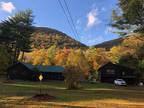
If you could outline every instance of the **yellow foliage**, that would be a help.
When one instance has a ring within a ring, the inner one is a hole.
[[[86,57],[90,65],[92,66],[93,70],[98,70],[99,67],[109,61],[107,57],[107,54],[105,49],[103,48],[91,48],[87,50],[85,54]]]

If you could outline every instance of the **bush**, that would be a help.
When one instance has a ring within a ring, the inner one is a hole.
[[[80,73],[80,69],[78,67],[74,66],[68,66],[70,67],[66,67],[66,68],[63,74],[64,74],[65,79],[65,83],[67,87],[67,89],[80,89],[81,87],[80,83],[80,79],[81,79],[83,75],[81,71]]]
[[[90,82],[94,82],[98,81],[98,72],[96,70],[95,72],[91,72],[89,75],[88,79]]]

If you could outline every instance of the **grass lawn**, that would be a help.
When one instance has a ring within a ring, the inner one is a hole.
[[[47,101],[38,101],[30,100],[31,97],[39,93],[39,90],[40,86],[39,82],[16,81],[14,81],[11,83],[5,83],[1,81],[0,84],[0,108],[28,108],[74,108],[72,107],[81,108],[89,108],[87,107],[98,108],[144,108],[144,87],[116,87],[110,84],[102,84],[98,83],[96,84],[92,84],[84,83],[83,86],[84,88],[81,90],[66,90],[64,84],[64,82],[60,82],[54,81],[43,82],[41,86],[42,88],[42,93],[48,93],[48,94],[56,97],[57,98]]]

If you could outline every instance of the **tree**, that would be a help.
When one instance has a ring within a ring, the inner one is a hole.
[[[48,49],[43,49],[35,50],[32,52],[30,52],[32,53],[28,55],[32,57],[26,57],[31,60],[28,61],[35,65],[55,65],[56,64],[55,59],[57,49],[55,45],[53,46],[52,46]]]
[[[144,42],[144,37],[140,35],[136,34],[138,35],[133,35],[126,38],[125,39],[122,43],[121,47],[122,46],[125,47],[127,49],[127,53],[128,52],[132,55],[138,58],[138,59],[142,59],[143,57],[144,52],[143,54],[143,52],[144,48],[143,50]]]
[[[140,60],[144,59],[144,44],[143,42],[143,46],[139,47],[137,51],[137,55],[139,59]]]
[[[108,62],[109,61],[107,57],[106,50],[103,48],[89,48],[86,52],[85,54],[86,58],[89,63],[91,67],[91,71],[97,71],[101,65],[102,65]]]
[[[122,45],[123,46],[128,48],[137,50],[144,45],[144,37],[140,35],[136,34],[137,35],[132,35],[128,37],[127,37],[123,40]]]
[[[109,61],[108,59],[106,50],[103,48],[89,48],[85,53],[86,58],[90,66],[89,75],[88,79],[92,81],[98,80],[98,69],[103,65]]]
[[[56,65],[65,66],[66,66],[67,59],[70,52],[70,50],[64,47],[63,49],[59,49],[56,51],[55,62]]]
[[[83,73],[85,76],[86,77],[88,75],[89,71],[89,66],[88,62],[85,57],[85,55],[84,55],[82,50],[78,49],[78,50],[71,49],[71,50],[68,56],[66,65],[69,66],[75,66],[79,68],[80,70],[79,71]]]
[[[137,76],[138,80],[142,79],[143,75],[144,75],[143,72],[143,67],[144,51],[144,37],[139,35],[133,35],[135,36],[131,36],[126,38],[125,39],[122,43],[121,46],[123,50],[119,51],[120,53],[121,51],[120,56],[119,63],[128,67],[135,68],[137,71]]]
[[[56,46],[55,45],[51,46],[48,50],[47,48],[46,57],[46,61],[47,59],[50,63],[50,65],[55,65],[55,61],[56,51]]]
[[[7,73],[6,72],[7,67],[8,68],[10,61],[10,60],[9,56],[7,52],[3,46],[0,46],[0,65],[1,63],[0,68],[0,75],[6,75]]]
[[[118,4],[118,8],[114,10],[113,9],[112,16],[112,20],[113,20],[111,25],[113,26],[111,27],[115,27],[119,30],[117,31],[115,31],[121,35],[125,35],[130,33],[133,32],[140,33],[144,33],[144,0],[119,0]]]
[[[115,46],[111,48],[110,51],[107,52],[107,55],[110,61],[114,63],[118,63],[120,59],[124,54],[125,56],[125,52],[126,54],[128,49],[126,49],[122,46]]]
[[[63,74],[65,78],[65,82],[67,89],[77,89],[81,88],[80,81],[81,76],[82,78],[82,73],[81,73],[79,68],[75,66],[68,66],[65,68],[65,72]]]
[[[138,62],[139,62],[138,58],[137,58],[134,56],[130,54],[128,54],[121,56],[121,57],[119,61],[120,64],[134,69],[138,69]]]
[[[47,60],[46,57],[46,52],[45,54],[46,50],[44,49],[40,49],[42,50],[37,50],[33,51],[31,57],[32,55],[31,60],[32,64],[37,65],[44,65],[45,61]]]
[[[140,74],[140,78],[138,79],[144,79],[144,59],[140,60],[139,61],[138,66]]]
[[[9,17],[6,21],[5,19],[1,24],[1,27],[0,28],[2,32],[0,38],[5,45],[6,47],[7,45],[7,49],[9,49],[12,54],[10,55],[14,55],[12,57],[13,61],[17,61],[20,53],[21,52],[25,53],[23,52],[30,50],[31,39],[30,41],[30,39],[34,29],[33,28],[32,26],[33,22],[33,18],[32,11],[30,10],[24,10],[26,11],[21,11],[17,13],[13,16]]]
[[[71,49],[69,54],[68,55],[66,65],[66,70],[64,74],[65,78],[66,86],[67,84],[68,89],[78,89],[80,86],[80,80],[82,80],[86,77],[88,76],[89,70],[89,66],[86,60],[85,55],[84,55],[82,50],[78,49],[78,50]]]

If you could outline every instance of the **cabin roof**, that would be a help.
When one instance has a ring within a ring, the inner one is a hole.
[[[99,68],[98,71],[99,71],[105,67],[109,65],[112,65],[120,69],[133,70],[135,69],[133,69],[119,64],[114,64],[111,62],[109,62]]]
[[[37,65],[33,65],[29,63],[18,62],[18,63],[14,65],[20,64],[24,65],[26,67],[31,70],[35,70],[35,69],[41,72],[63,72],[64,71],[64,67],[60,66],[47,66]],[[13,64],[12,68],[14,66]]]
[[[37,69],[41,72],[60,72],[64,71],[64,68],[60,66],[47,66],[37,65],[35,66],[31,64],[25,63],[21,63],[23,64],[28,68],[32,70]]]

